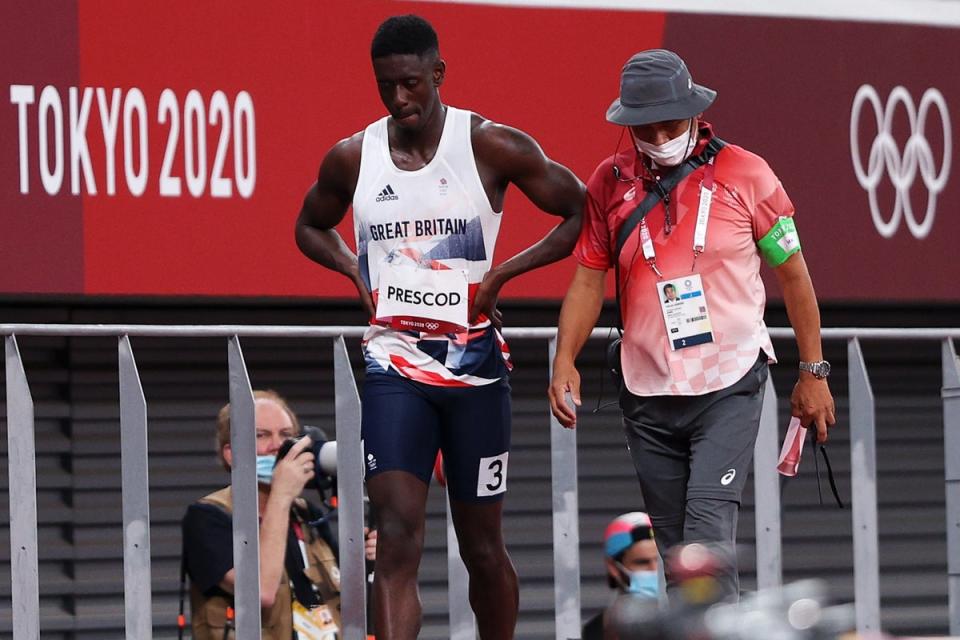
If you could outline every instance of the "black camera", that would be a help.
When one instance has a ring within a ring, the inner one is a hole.
[[[294,445],[305,436],[309,436],[312,443],[309,449],[314,455],[315,473],[314,478],[309,481],[306,486],[317,489],[322,494],[328,490],[335,490],[337,467],[336,469],[337,448],[336,441],[328,441],[325,434],[319,427],[311,426],[304,426],[301,435],[295,438],[291,438],[284,441],[277,453],[277,462],[283,459]]]

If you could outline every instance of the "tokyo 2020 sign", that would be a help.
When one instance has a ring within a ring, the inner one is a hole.
[[[476,4],[374,0],[296,0],[278,5],[253,1],[148,3],[11,0],[0,6],[0,294],[66,295],[350,297],[353,286],[305,259],[295,247],[293,229],[302,198],[329,146],[383,115],[371,69],[368,44],[377,25],[390,14],[416,12],[436,26],[448,71],[441,95],[446,102],[532,133],[551,157],[571,167],[584,180],[617,146],[620,131],[603,118],[617,92],[620,66],[635,51],[660,46],[684,56],[697,82],[718,90],[718,99],[705,115],[724,139],[759,153],[772,165],[797,207],[797,228],[821,300],[955,300],[958,270],[949,256],[960,231],[960,201],[952,132],[960,102],[960,79],[941,52],[953,50],[958,27],[776,17],[667,13],[626,2],[553,9],[536,2]],[[555,223],[513,189],[508,196],[495,260],[503,260],[538,239]],[[574,268],[570,259],[510,282],[503,295],[515,298],[561,298]],[[352,243],[352,221],[348,214],[339,231]]]

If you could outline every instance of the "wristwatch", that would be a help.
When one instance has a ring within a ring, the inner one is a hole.
[[[831,366],[829,362],[825,360],[810,363],[801,361],[799,363],[799,370],[808,372],[814,375],[818,379],[822,380],[828,377],[831,370]]]

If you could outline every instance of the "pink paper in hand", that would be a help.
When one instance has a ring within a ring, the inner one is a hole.
[[[792,477],[797,475],[804,443],[806,438],[807,428],[801,426],[799,418],[794,416],[788,425],[781,451],[777,467],[778,472],[782,475]]]

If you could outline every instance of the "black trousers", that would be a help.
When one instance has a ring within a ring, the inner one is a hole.
[[[735,600],[740,596],[735,544],[740,501],[750,470],[768,373],[766,354],[761,353],[756,362],[738,382],[724,389],[699,396],[635,396],[623,388],[620,398],[627,442],[641,487],[645,505],[654,526],[655,538],[662,556],[666,559],[672,546],[694,542],[709,543],[717,555],[721,565],[717,582],[722,599]],[[668,565],[666,573],[669,591],[673,591],[676,581]]]

